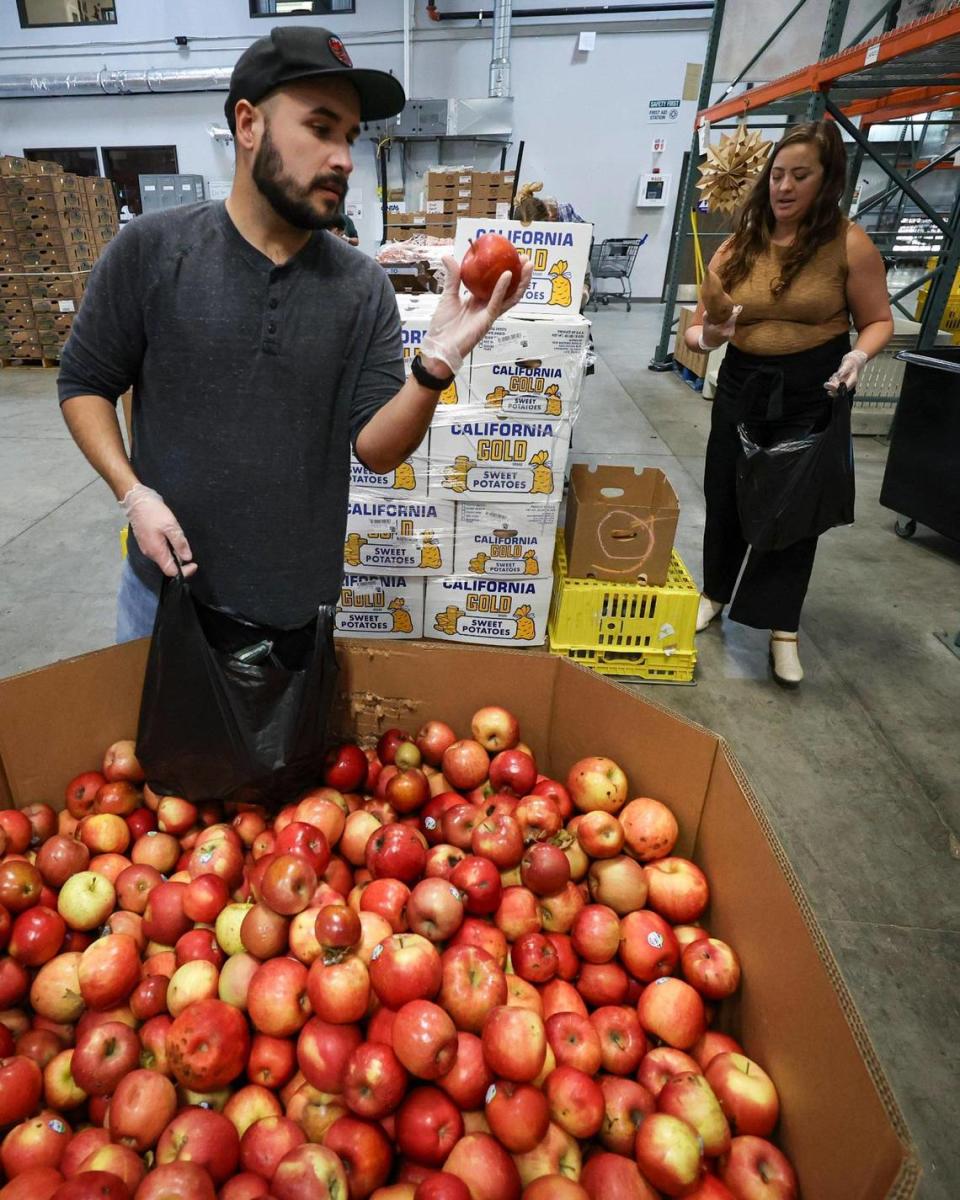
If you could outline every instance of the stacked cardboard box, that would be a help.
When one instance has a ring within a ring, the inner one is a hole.
[[[84,179],[62,171],[57,164],[0,156],[0,359],[57,360],[68,335],[90,269],[119,226],[111,182],[101,179]]]
[[[427,234],[427,214],[422,211],[405,211],[399,208],[395,202],[389,205],[387,213],[386,240],[391,241],[402,241],[407,240],[419,234]]]
[[[347,576],[338,614],[338,629],[348,636],[425,637],[446,641],[527,646],[544,642],[552,587],[553,550],[572,425],[577,416],[589,326],[582,316],[547,318],[512,316],[499,320],[440,397],[429,435],[415,455],[388,476],[374,476],[354,460],[345,552]],[[439,298],[434,295],[399,296],[406,372],[423,341]],[[377,571],[392,579],[369,584],[375,603],[357,593],[357,577]]]
[[[424,200],[428,223],[428,235],[436,237],[453,238],[458,218],[470,215],[473,174],[472,169],[464,167],[456,168],[434,167],[427,172]]]
[[[510,214],[510,207],[515,181],[515,171],[501,171],[499,172],[474,172],[471,186],[470,209],[469,216],[474,217],[507,218]]]

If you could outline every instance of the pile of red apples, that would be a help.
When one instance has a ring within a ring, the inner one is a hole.
[[[370,751],[346,742],[328,753],[322,783],[275,813],[192,803],[147,787],[131,741],[111,745],[101,766],[70,781],[62,812],[42,803],[0,814],[0,1200],[656,1200],[796,1200],[793,1167],[772,1141],[780,1110],[776,1086],[716,1019],[741,982],[737,953],[700,923],[708,911],[709,883],[695,863],[673,854],[679,831],[671,809],[654,798],[632,796],[624,772],[608,757],[576,761],[562,782],[541,774],[512,713],[491,705],[473,714],[469,738],[432,719],[414,735],[390,728]]]

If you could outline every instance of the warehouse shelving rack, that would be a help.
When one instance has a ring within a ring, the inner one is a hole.
[[[730,96],[730,92],[807,2],[800,0],[717,103],[709,103],[726,0],[718,0],[708,41],[692,145],[680,191],[681,216],[676,223],[664,299],[666,307],[660,340],[649,367],[660,371],[670,366],[670,342],[680,281],[681,246],[694,199],[699,153],[699,130],[706,122],[714,129],[721,122],[762,114],[765,126],[775,120],[816,119],[826,113],[835,120],[854,142],[852,176],[856,179],[865,156],[875,163],[889,178],[892,191],[910,199],[941,237],[934,268],[891,295],[891,303],[911,319],[902,302],[905,296],[930,282],[916,348],[923,350],[933,348],[960,262],[960,187],[949,214],[938,213],[912,184],[959,149],[958,145],[906,175],[868,137],[868,126],[960,106],[960,5],[862,41],[879,23],[889,25],[896,7],[894,0],[884,4],[848,47],[839,49],[850,0],[830,0],[820,60],[795,72]],[[853,194],[850,188],[846,200],[848,207]]]

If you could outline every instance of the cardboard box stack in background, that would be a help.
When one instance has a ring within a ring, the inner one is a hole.
[[[85,179],[62,171],[57,164],[6,156],[0,158],[0,359],[50,362],[58,360],[69,333],[90,269],[118,228],[118,217],[112,184],[106,179]]]
[[[573,423],[577,415],[590,326],[582,316],[511,315],[498,321],[441,396],[427,437],[415,455],[389,476],[374,476],[354,462],[344,560],[350,577],[376,570],[424,587],[424,605],[406,604],[415,626],[395,631],[382,614],[355,627],[345,616],[354,598],[345,585],[338,614],[338,630],[348,636],[410,637],[522,647],[544,643],[553,581],[552,562],[565,467]],[[439,299],[435,294],[399,295],[406,372],[421,346]]]

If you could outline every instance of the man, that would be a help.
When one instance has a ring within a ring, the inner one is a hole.
[[[360,123],[399,113],[406,101],[400,84],[387,73],[354,68],[342,42],[328,30],[287,26],[252,44],[235,66],[225,110],[236,143],[236,172],[230,198],[139,218],[125,227],[96,265],[63,356],[58,388],[64,417],[81,450],[111,488],[129,518],[131,531],[118,600],[118,641],[150,634],[163,576],[192,575],[191,591],[201,603],[271,629],[301,628],[340,593],[351,450],[377,474],[392,470],[420,445],[440,393],[493,320],[519,299],[531,270],[511,296],[506,273],[488,304],[460,299],[458,265],[448,259],[448,284],[411,379],[403,379],[399,317],[394,294],[383,269],[328,232],[343,203]],[[133,385],[133,456],[128,461],[116,415],[116,397]]]

